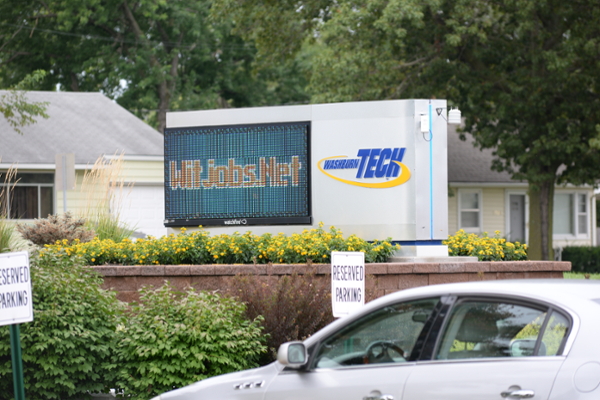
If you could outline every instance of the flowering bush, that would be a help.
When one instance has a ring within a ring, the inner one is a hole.
[[[390,239],[378,241],[368,242],[354,235],[344,238],[340,230],[332,227],[326,232],[321,222],[318,229],[305,230],[301,233],[288,236],[281,233],[277,235],[266,234],[258,236],[249,232],[209,236],[208,232],[202,229],[189,234],[184,227],[178,235],[172,234],[158,238],[139,239],[134,242],[128,239],[118,242],[95,238],[89,242],[83,243],[79,241],[72,243],[66,240],[58,241],[54,244],[45,246],[41,255],[47,254],[71,256],[76,255],[83,257],[89,265],[117,264],[126,265],[141,265],[220,264],[231,264],[302,263],[312,262],[319,263],[330,263],[330,251],[360,251],[365,253],[365,261],[369,263],[386,261],[399,246],[391,244]]]
[[[495,231],[495,237],[489,237],[486,231],[481,237],[473,233],[467,234],[462,228],[453,236],[449,236],[448,240],[442,242],[448,246],[450,256],[477,256],[479,261],[514,261],[527,260],[527,245],[519,242],[512,243],[503,238],[499,237],[500,231]]]

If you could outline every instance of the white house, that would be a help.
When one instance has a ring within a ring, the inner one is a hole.
[[[137,230],[139,234],[163,235],[167,232],[163,225],[164,211],[163,178],[164,172],[162,135],[125,109],[100,93],[44,92],[31,91],[26,94],[30,102],[48,102],[48,119],[39,118],[37,123],[21,128],[23,135],[17,133],[4,118],[0,118],[0,185],[11,188],[11,200],[8,206],[8,218],[27,221],[62,212],[66,209],[75,213],[82,213],[89,196],[81,191],[84,174],[100,159],[104,167],[117,159],[121,160],[118,180],[122,187],[118,198],[120,205],[113,201],[112,211],[119,212],[121,220]],[[66,191],[66,203],[62,190],[56,190],[56,179],[62,176],[62,170],[56,171],[56,154],[74,154],[75,187]],[[4,181],[5,172],[15,167],[17,174],[17,184],[7,186]],[[105,196],[104,192],[94,196]]]
[[[492,171],[492,150],[487,149],[482,151],[473,146],[472,139],[467,135],[467,141],[461,141],[454,126],[448,125],[448,137],[449,225],[449,234],[461,229],[467,232],[481,233],[486,232],[492,236],[496,230],[510,241],[527,242],[529,217],[528,212],[528,182],[512,180],[508,173]],[[586,245],[596,245],[596,201],[592,186],[576,186],[568,185],[555,187],[553,222],[553,240],[555,249],[567,246]]]

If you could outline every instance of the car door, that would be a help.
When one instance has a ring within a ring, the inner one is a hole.
[[[538,400],[548,399],[555,377],[565,357],[560,356],[571,323],[566,314],[545,305],[534,304],[508,299],[464,298],[457,300],[449,312],[439,337],[436,341],[429,361],[421,361],[413,368],[405,387],[404,400],[487,400],[531,398]]]
[[[284,370],[267,387],[265,400],[329,400],[333,399],[356,400],[401,400],[405,382],[415,364],[410,358],[419,352],[429,327],[429,322],[434,318],[440,298],[421,299],[383,307],[348,324],[310,349],[310,364],[306,371]]]

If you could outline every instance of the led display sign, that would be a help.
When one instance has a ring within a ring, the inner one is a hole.
[[[310,201],[310,122],[295,122],[291,123],[227,126],[214,126],[165,129],[165,226],[216,226],[294,224],[308,224],[312,223]]]

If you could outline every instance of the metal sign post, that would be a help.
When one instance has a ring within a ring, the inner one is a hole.
[[[12,364],[15,400],[25,400],[19,324],[33,321],[32,292],[28,252],[0,253],[0,325],[10,325],[10,333]]]
[[[24,381],[23,375],[22,358],[20,339],[20,330],[18,324],[10,325],[10,334],[11,348],[14,394],[15,400],[25,400]]]
[[[57,191],[62,190],[63,198],[63,212],[67,213],[67,190],[72,190],[75,186],[75,157],[73,153],[60,153],[55,155],[56,172],[55,177],[55,186]]]

